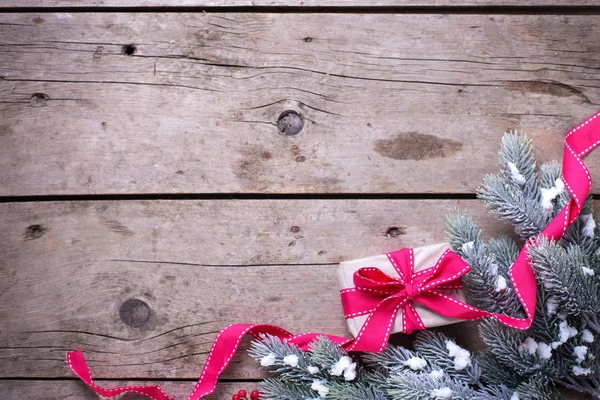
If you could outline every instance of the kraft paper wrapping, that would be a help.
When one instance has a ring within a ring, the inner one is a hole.
[[[343,262],[339,266],[338,273],[341,284],[341,289],[354,287],[353,278],[354,273],[361,268],[366,267],[376,267],[385,273],[393,277],[399,276],[385,254]],[[418,247],[413,249],[414,253],[414,266],[413,271],[416,272],[434,266],[444,251],[451,248],[448,243],[439,243],[436,244]],[[433,327],[452,324],[463,321],[443,316],[413,301],[414,306],[426,327]],[[347,319],[348,330],[355,338],[368,316],[369,315],[365,315]],[[463,290],[443,290],[444,293],[461,301],[466,302]],[[393,327],[392,333],[402,332],[402,309],[398,314]]]

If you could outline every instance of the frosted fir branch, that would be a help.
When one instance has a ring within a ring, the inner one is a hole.
[[[476,358],[479,365],[482,370],[482,380],[486,383],[492,385],[504,385],[509,388],[515,389],[524,379],[524,377],[512,369],[503,364],[488,348],[478,354]]]
[[[528,332],[514,330],[499,323],[498,321],[489,319],[481,322],[479,328],[481,338],[488,346],[489,352],[493,355],[495,360],[509,369],[524,377],[530,376],[541,371],[547,374],[554,374],[554,369],[551,360],[541,357],[535,352],[531,353],[524,344],[529,335]]]
[[[407,361],[420,356],[415,352],[400,346],[388,345],[382,353],[367,353],[363,355],[363,360],[369,368],[379,368],[383,367],[389,371],[395,372],[407,369],[411,369],[410,363]],[[422,368],[418,368],[421,370],[428,370],[427,365]]]
[[[387,400],[386,396],[377,388],[371,386],[358,384],[346,384],[338,382],[331,382],[328,384],[329,392],[325,398],[329,400]]]
[[[555,380],[556,384],[566,388],[591,395],[595,399],[600,399],[600,375],[596,374],[591,376],[571,376],[569,375]]]
[[[536,171],[536,163],[531,142],[526,136],[515,131],[511,131],[503,135],[498,156],[498,161],[505,177],[509,179],[515,185],[521,187],[527,192],[537,192],[538,178]]]
[[[593,257],[593,253],[598,247],[598,233],[597,222],[593,216],[593,199],[588,197],[583,206],[578,219],[570,226],[560,243],[564,247],[571,244],[579,246],[586,257],[591,258]]]
[[[383,390],[391,400],[414,400],[431,399],[436,400],[451,399],[455,400],[476,399],[476,391],[464,383],[457,382],[445,376],[439,379],[426,374],[411,372],[405,372],[389,376],[388,384]]]
[[[274,378],[267,378],[260,384],[260,389],[262,393],[260,397],[265,400],[315,400],[320,399],[319,394],[308,386],[289,381],[282,380]]]
[[[472,270],[463,277],[465,292],[470,303],[487,311],[517,316],[522,314],[521,306],[509,280],[508,271],[516,255],[516,244],[509,239],[504,237],[492,240],[488,246],[480,237],[481,233],[469,214],[461,212],[447,216],[447,237],[454,251],[458,254],[471,266]]]
[[[470,352],[460,347],[451,339],[441,333],[433,331],[420,331],[415,338],[414,346],[415,350],[429,362],[433,366],[440,368],[449,376],[454,379],[465,383],[465,384],[481,386],[480,380],[481,370],[476,360],[472,358]]]
[[[485,175],[482,186],[478,190],[478,195],[490,209],[502,219],[509,221],[515,225],[515,230],[522,238],[526,239],[539,233],[549,221],[551,216],[540,212],[541,191],[539,187],[539,179],[536,169],[536,164],[530,140],[524,135],[511,132],[503,136],[499,153],[499,162],[502,172],[495,175]]]
[[[552,161],[541,165],[540,172],[540,188],[546,190],[550,190],[551,188],[564,187],[564,183],[557,183],[558,180],[562,180],[562,167],[558,162]],[[547,217],[553,217],[563,208],[570,199],[570,195],[567,190],[560,190],[552,200],[552,208],[550,212],[546,211]],[[544,208],[543,203],[544,203],[542,198],[540,198],[540,205],[543,210]]]
[[[550,242],[543,240],[531,247],[529,253],[533,268],[546,293],[550,296],[555,296],[560,307],[569,314],[576,316],[582,312],[596,315],[600,310],[600,306],[596,291],[596,283],[593,277],[586,276],[584,268],[590,268],[580,247],[571,244],[565,249],[555,242]]]
[[[538,196],[526,197],[524,191],[519,187],[509,185],[504,177],[497,175],[486,175],[483,180],[483,184],[478,190],[478,197],[484,200],[484,204],[495,214],[501,219],[512,223],[515,227],[515,232],[524,240],[536,235],[540,233],[550,220],[549,215],[540,212],[540,201]]]
[[[312,362],[309,353],[304,352],[296,346],[271,335],[261,335],[259,340],[253,341],[249,350],[249,354],[263,366],[269,368],[272,372],[280,374],[282,378],[296,383],[303,384],[310,383],[316,379],[324,378],[326,375],[320,370],[314,374],[310,371],[315,367],[319,368]]]
[[[313,363],[320,365],[322,369],[330,371],[335,364],[339,362],[342,357],[348,357],[347,353],[343,349],[342,347],[332,342],[325,337],[320,337],[312,343],[310,347],[311,359]]]
[[[565,400],[563,396],[559,392],[553,382],[549,380],[546,376],[537,373],[526,380],[517,387],[516,392],[518,395],[518,400]]]
[[[496,238],[493,238],[488,241],[488,252],[493,257],[498,268],[497,272],[503,276],[508,276],[510,268],[516,259],[520,250],[514,240],[504,235],[502,235]]]

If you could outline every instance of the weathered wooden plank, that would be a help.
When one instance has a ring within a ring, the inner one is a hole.
[[[82,383],[74,380],[59,380],[55,381],[41,380],[0,380],[0,396],[4,399],[49,399],[72,400],[99,400],[97,396]],[[179,399],[187,399],[194,386],[195,382],[167,381],[162,382],[126,381],[108,381],[96,380],[97,384],[107,387],[115,387],[127,385],[159,384],[169,396]],[[223,382],[218,384],[214,394],[205,398],[209,400],[231,400],[232,395],[242,388],[248,391],[255,389],[257,384],[246,382]],[[140,395],[128,394],[121,400],[147,400],[148,398]]]
[[[0,396],[5,399],[39,399],[41,393],[53,399],[70,400],[95,400],[99,398],[81,382],[70,380],[50,381],[30,380],[0,380]],[[218,384],[215,393],[205,399],[212,400],[230,400],[232,395],[240,389],[249,390],[256,387],[256,384],[247,382],[224,382]],[[177,399],[186,399],[193,387],[194,382],[167,381],[159,383],[167,394]],[[108,387],[114,387],[133,384],[153,384],[157,382],[98,381],[97,383]],[[567,400],[591,400],[591,398],[582,394],[564,391]],[[147,400],[145,396],[128,395],[122,400]]]
[[[145,7],[159,6],[180,7],[188,6],[207,7],[229,7],[266,6],[289,7],[364,7],[391,6],[395,7],[410,6],[424,6],[428,7],[445,6],[519,6],[588,6],[597,5],[596,0],[530,0],[525,4],[519,0],[380,0],[374,1],[358,0],[269,0],[143,0],[92,0],[0,0],[0,8],[23,7]]]
[[[4,221],[0,234],[0,327],[0,377],[72,377],[64,362],[65,350],[79,348],[84,350],[96,377],[121,379],[138,378],[196,378],[216,333],[227,324],[235,322],[274,323],[295,332],[314,331],[345,335],[346,329],[338,296],[336,270],[339,261],[442,240],[444,236],[444,215],[458,208],[469,209],[489,234],[508,232],[508,227],[493,220],[477,201],[400,201],[368,200],[354,201],[145,201],[6,203],[0,205],[0,220]],[[241,351],[224,375],[231,379],[259,378],[262,374],[254,363]],[[472,348],[476,340],[476,326],[470,323],[444,328]]]
[[[61,194],[263,192],[306,193],[472,193],[485,173],[496,171],[496,153],[502,133],[508,129],[524,130],[533,137],[541,160],[560,158],[563,132],[599,108],[600,16],[508,15],[188,14],[60,13],[53,14],[0,14],[0,170],[0,196]],[[298,136],[278,135],[277,120],[288,109],[304,115],[304,127]],[[600,175],[600,158],[590,159],[592,175]]]

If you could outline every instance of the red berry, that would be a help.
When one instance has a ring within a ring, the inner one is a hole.
[[[243,390],[239,390],[238,393],[239,397],[242,398],[246,398],[246,391],[242,389]]]
[[[253,400],[258,400],[260,394],[258,390],[253,390],[250,395],[250,399]]]
[[[239,395],[236,394],[232,396],[232,400],[240,400],[240,399]]]

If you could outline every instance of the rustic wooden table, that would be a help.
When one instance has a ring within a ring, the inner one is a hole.
[[[538,160],[560,159],[564,131],[600,108],[600,11],[595,0],[532,0],[523,8],[515,0],[331,0],[0,0],[0,399],[95,399],[64,365],[65,351],[82,347],[98,380],[108,386],[128,381],[158,381],[171,394],[182,398],[190,392],[217,331],[231,322],[273,322],[294,332],[315,331],[344,335],[346,331],[337,290],[336,265],[340,261],[443,240],[446,214],[457,208],[470,210],[488,235],[510,231],[485,211],[474,193],[484,174],[496,171],[496,153],[504,130],[526,131],[536,144]],[[251,389],[264,374],[242,351],[226,371],[214,399],[228,399],[239,388]],[[472,348],[476,325],[469,322],[444,329]],[[600,178],[600,156],[587,159],[593,174]]]

